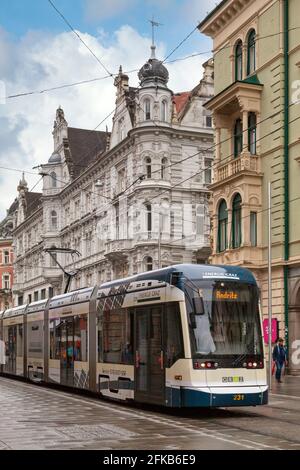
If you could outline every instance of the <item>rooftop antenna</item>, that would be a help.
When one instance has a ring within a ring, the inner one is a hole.
[[[155,47],[154,28],[157,27],[164,25],[160,23],[159,23],[154,20],[154,14],[152,17],[152,20],[147,20],[151,23],[152,27],[152,37],[151,54],[151,59],[155,59],[155,53],[156,45]]]

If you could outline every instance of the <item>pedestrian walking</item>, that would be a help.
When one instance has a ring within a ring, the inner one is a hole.
[[[284,342],[282,338],[278,338],[276,345],[274,346],[273,353],[273,359],[276,368],[275,377],[278,383],[282,383],[281,376],[283,368],[283,367],[287,365],[287,354],[286,349],[284,346]]]

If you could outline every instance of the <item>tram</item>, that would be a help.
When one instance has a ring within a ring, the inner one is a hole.
[[[169,407],[212,407],[253,406],[267,404],[268,394],[259,303],[259,292],[254,276],[246,269],[230,266],[195,265],[176,265],[153,271],[56,296],[49,299],[10,309],[2,312],[0,320],[0,336],[4,358],[0,370],[1,375],[21,376],[32,381],[59,384],[67,387],[85,389],[110,399],[162,405]]]

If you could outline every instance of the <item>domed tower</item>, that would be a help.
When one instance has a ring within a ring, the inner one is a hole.
[[[172,105],[172,92],[167,86],[169,78],[169,73],[163,62],[157,59],[155,54],[156,46],[152,42],[151,51],[151,56],[147,62],[142,67],[138,73],[138,75],[140,82],[140,88],[138,91],[138,103],[136,124],[146,125],[145,124],[153,125],[153,121],[160,123],[171,123]]]

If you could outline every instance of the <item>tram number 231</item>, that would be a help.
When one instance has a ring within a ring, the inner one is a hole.
[[[242,394],[235,394],[237,395],[233,395],[233,400],[236,401],[243,401],[245,398],[246,397]]]

